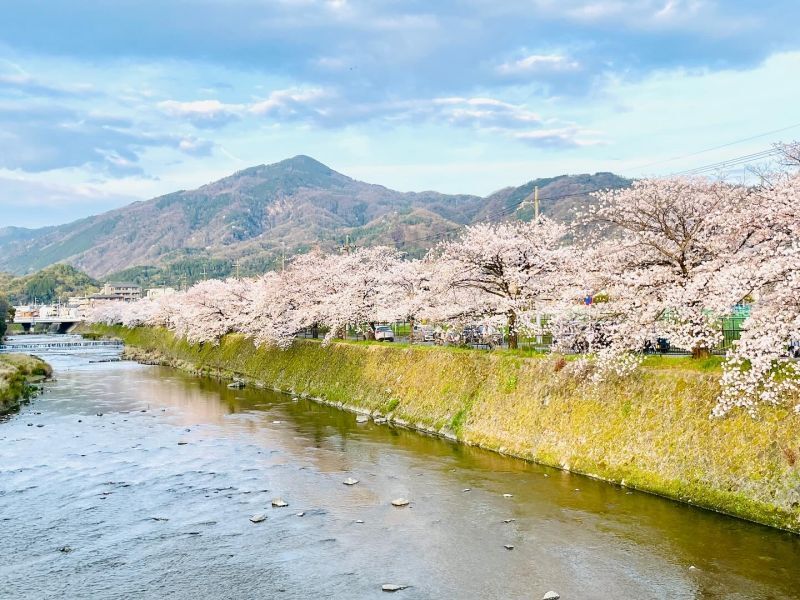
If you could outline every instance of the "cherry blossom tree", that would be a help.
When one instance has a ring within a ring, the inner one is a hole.
[[[378,289],[377,303],[379,307],[378,317],[380,321],[407,321],[410,326],[409,342],[414,343],[414,328],[419,319],[430,313],[433,301],[432,287],[435,265],[431,260],[398,260],[396,256],[387,266],[383,283]]]
[[[249,322],[252,304],[249,294],[251,287],[250,281],[237,279],[219,280],[212,279],[197,283],[174,299],[177,309],[171,317],[172,327],[176,333],[184,337],[191,342],[210,342],[215,343],[224,335],[242,330],[242,324]]]
[[[615,314],[614,343],[619,349],[638,351],[659,337],[668,338],[672,345],[691,351],[694,356],[704,356],[723,339],[719,319],[753,292],[758,283],[751,269],[753,261],[757,256],[757,229],[753,222],[749,191],[742,187],[696,178],[638,180],[629,188],[598,193],[598,206],[589,213],[589,221],[599,225],[603,239],[593,238],[601,251],[594,256],[600,261],[595,270],[602,275],[601,284],[611,300],[608,311]]]
[[[354,323],[370,337],[374,337],[375,326],[377,322],[389,319],[394,315],[394,307],[380,302],[381,298],[386,298],[390,282],[389,274],[393,271],[400,260],[400,255],[396,250],[385,247],[360,248],[339,256],[334,268],[327,278],[328,285],[331,292],[327,294],[322,303],[324,322],[333,330]]]
[[[503,317],[508,331],[509,348],[516,348],[520,329],[525,326],[524,315],[535,313],[560,294],[564,283],[563,277],[570,253],[562,244],[566,228],[545,217],[529,223],[513,222],[474,225],[468,228],[457,241],[443,243],[433,251],[436,263],[437,275],[447,288],[455,292],[453,299],[457,301],[450,305],[450,319]]]
[[[800,174],[789,175],[785,174],[752,194],[755,222],[760,230],[757,249],[758,260],[751,267],[759,283],[751,315],[744,323],[741,338],[730,353],[724,366],[723,389],[715,414],[721,415],[736,407],[742,407],[754,413],[759,403],[780,404],[789,399],[796,402],[800,411],[800,366],[792,355],[792,350],[800,347]]]
[[[226,334],[241,333],[258,345],[287,348],[304,327],[327,326],[326,343],[351,324],[370,334],[378,322],[428,320],[436,323],[465,324],[481,321],[507,327],[510,348],[516,347],[518,332],[545,333],[537,317],[547,314],[555,351],[588,353],[593,380],[626,375],[636,367],[642,350],[660,338],[702,357],[721,342],[720,319],[743,300],[751,304],[751,316],[745,321],[741,338],[728,354],[722,379],[723,388],[714,415],[722,415],[739,406],[754,413],[760,404],[779,404],[795,398],[800,406],[800,368],[789,352],[800,340],[800,174],[787,172],[766,178],[758,188],[748,188],[703,179],[681,178],[641,180],[630,188],[598,193],[598,205],[583,216],[596,230],[572,246],[565,243],[566,228],[544,217],[530,223],[512,222],[468,226],[459,239],[438,245],[422,260],[404,260],[396,250],[384,247],[364,248],[341,254],[310,253],[294,258],[284,271],[255,278],[202,281],[184,292],[134,303],[109,302],[96,305],[89,316],[91,321],[135,327],[143,325],[166,327],[193,343],[215,343]]]

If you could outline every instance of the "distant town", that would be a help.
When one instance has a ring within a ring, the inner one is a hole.
[[[21,326],[24,332],[32,332],[38,325],[61,332],[66,332],[85,319],[90,310],[100,302],[134,302],[143,298],[154,298],[175,293],[175,289],[170,287],[144,288],[136,283],[128,282],[107,282],[97,293],[72,296],[68,297],[66,303],[39,304],[33,298],[33,303],[15,306],[13,323]]]

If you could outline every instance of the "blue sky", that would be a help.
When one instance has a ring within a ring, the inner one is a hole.
[[[675,172],[766,149],[774,141],[800,138],[800,4],[795,0],[764,2],[697,0],[449,0],[433,2],[386,0],[70,0],[5,2],[0,27],[0,225],[38,226],[63,222],[178,189],[192,188],[246,167],[305,153],[350,176],[398,189],[485,194],[541,176],[601,171],[640,176]],[[694,153],[754,136],[760,137],[698,154]]]

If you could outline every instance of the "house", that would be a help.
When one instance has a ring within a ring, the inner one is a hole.
[[[132,302],[142,298],[142,288],[138,284],[127,282],[107,282],[100,291],[100,292],[89,297],[94,301],[103,300],[110,300]]]
[[[146,297],[149,299],[155,299],[164,296],[170,295],[176,293],[176,289],[169,287],[163,287],[161,288],[152,288],[146,290]]]

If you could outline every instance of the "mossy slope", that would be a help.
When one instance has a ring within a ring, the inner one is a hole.
[[[29,396],[30,390],[28,383],[31,380],[41,379],[51,376],[52,372],[49,365],[37,357],[21,354],[0,354],[0,415],[10,412],[19,407],[19,402]]]
[[[218,345],[192,345],[164,330],[95,327],[95,331],[122,338],[129,346],[140,348],[179,366],[210,375],[246,377],[279,389],[309,395],[360,410],[390,414],[395,420],[456,437],[461,441],[578,472],[777,527],[800,532],[800,416],[782,408],[765,408],[756,420],[741,412],[724,419],[709,419],[718,389],[719,370],[712,364],[697,368],[679,360],[665,367],[656,362],[631,378],[596,386],[584,383],[573,367],[548,358],[520,357],[505,353],[448,350],[439,348],[337,343],[326,348],[315,342],[299,342],[286,351],[256,348],[242,336],[228,336]]]

